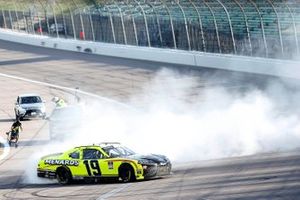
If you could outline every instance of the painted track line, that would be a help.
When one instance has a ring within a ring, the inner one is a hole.
[[[127,183],[122,186],[110,191],[111,192],[108,192],[98,197],[96,200],[104,200],[108,199],[108,198],[113,196],[114,195],[127,188],[131,185],[131,183]]]
[[[91,97],[104,101],[115,104],[132,109],[133,108],[124,103],[108,98],[98,95],[97,95],[93,93],[87,92],[74,88],[67,87],[61,86],[54,84],[46,83],[48,82],[36,81],[34,80],[21,77],[7,74],[1,73],[0,72],[0,76],[8,78],[14,79],[31,83],[41,85],[59,89],[72,92],[77,93]]]

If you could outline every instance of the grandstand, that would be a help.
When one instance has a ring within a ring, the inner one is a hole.
[[[117,0],[16,0],[10,1],[0,0],[0,27],[30,34],[43,35],[53,37],[128,45],[175,49],[199,52],[204,52],[284,59],[292,59],[299,55],[300,15],[300,3],[296,0],[292,1],[280,0],[141,0],[129,0],[125,1]]]

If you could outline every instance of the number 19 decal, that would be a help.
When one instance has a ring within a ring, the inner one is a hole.
[[[100,167],[98,161],[99,160],[86,160],[83,162],[85,165],[86,169],[89,176],[101,176],[101,172]]]

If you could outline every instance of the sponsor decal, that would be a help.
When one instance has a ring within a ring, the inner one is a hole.
[[[111,161],[108,162],[108,167],[109,169],[113,169],[114,167],[113,166],[113,162]]]
[[[66,160],[50,159],[46,159],[44,162],[44,164],[53,165],[63,165],[74,166],[78,166],[79,164],[80,163],[76,160]]]

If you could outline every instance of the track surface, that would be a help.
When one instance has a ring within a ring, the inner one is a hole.
[[[29,120],[23,122],[24,130],[21,137],[20,148],[12,148],[7,158],[0,161],[0,199],[133,199],[250,199],[299,199],[300,193],[300,152],[296,150],[292,152],[266,154],[235,158],[188,163],[184,165],[176,164],[172,176],[161,179],[125,184],[114,183],[86,184],[80,183],[69,186],[61,186],[55,183],[43,184],[30,184],[24,183],[24,169],[35,170],[35,166],[28,166],[27,160],[30,155],[39,150],[43,144],[48,143],[48,122],[43,120]],[[0,41],[0,72],[69,87],[78,87],[82,90],[109,97],[121,101],[125,101],[133,95],[138,93],[154,78],[156,73],[163,67],[173,69],[180,73],[202,78],[195,89],[220,85],[240,90],[257,85],[263,87],[266,77],[260,78],[251,74],[231,73],[222,71],[202,70],[166,65],[158,63],[143,62],[90,55],[65,52],[26,46]],[[13,104],[18,94],[34,91],[41,94],[47,101],[47,110],[51,112],[52,106],[49,102],[54,95],[64,93],[55,89],[6,78],[0,76],[0,136],[4,137],[13,120]],[[218,76],[218,81],[209,82],[206,78],[208,76]],[[222,78],[225,73],[227,78]],[[255,76],[255,81],[250,82]]]

